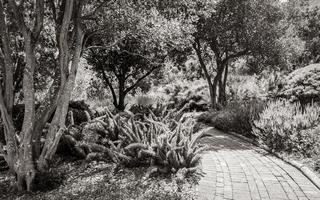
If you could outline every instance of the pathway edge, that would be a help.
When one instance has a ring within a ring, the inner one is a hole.
[[[224,132],[245,141],[254,145],[255,146],[260,148],[264,150],[282,160],[302,172],[302,174],[308,178],[320,191],[320,179],[315,173],[306,166],[302,164],[299,162],[292,160],[290,160],[279,154],[273,151],[269,148],[266,146],[262,146],[257,142],[251,139],[244,136],[238,134],[234,132]]]

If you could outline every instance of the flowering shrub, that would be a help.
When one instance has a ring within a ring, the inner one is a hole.
[[[320,64],[313,64],[302,68],[298,69],[289,74],[283,82],[283,87],[280,91],[278,95],[278,96],[287,98],[291,100],[292,101],[299,101],[304,104],[306,103],[310,103],[312,101],[319,101],[320,99]]]
[[[278,100],[274,102],[269,102],[266,109],[260,114],[260,118],[254,122],[254,126],[253,133],[259,138],[260,142],[266,145],[273,150],[278,151],[284,151],[290,153],[298,153],[308,157],[319,151],[320,143],[319,141],[320,137],[320,108],[317,104],[306,105],[303,110],[300,103],[291,103],[286,100]]]

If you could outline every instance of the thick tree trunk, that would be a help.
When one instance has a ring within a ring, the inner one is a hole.
[[[119,87],[118,100],[118,104],[117,111],[124,111],[125,107],[125,95],[126,97],[125,88],[125,78],[124,76],[120,76],[119,79]]]
[[[216,61],[217,65],[217,73],[215,77],[214,76],[213,84],[214,102],[213,106],[214,108],[218,108],[220,103],[219,101],[221,94],[219,90],[219,83],[223,82],[222,81],[222,77],[224,69],[224,67],[223,62],[222,62],[219,60]]]
[[[36,173],[33,157],[32,148],[32,136],[34,128],[35,120],[35,101],[34,78],[34,72],[36,63],[35,60],[34,44],[32,43],[32,39],[31,33],[24,33],[25,46],[26,58],[26,65],[24,70],[23,83],[24,104],[25,106],[24,113],[24,117],[21,135],[21,144],[19,150],[19,160],[21,164],[19,165],[17,173],[18,186],[19,190],[23,190],[25,184],[29,192]]]
[[[119,94],[119,101],[117,106],[117,110],[120,111],[124,111],[125,109],[125,96],[124,92],[121,92],[121,94]]]

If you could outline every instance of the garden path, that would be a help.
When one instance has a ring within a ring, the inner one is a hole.
[[[297,169],[263,150],[253,145],[238,138],[212,128],[208,133],[213,136],[204,138],[202,142],[209,145],[210,150],[203,153],[202,165],[204,174],[199,184],[198,191],[200,200],[218,200],[222,199],[227,200],[268,200],[320,200],[320,190],[306,177]]]

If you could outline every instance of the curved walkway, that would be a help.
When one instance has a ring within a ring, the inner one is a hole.
[[[199,184],[198,191],[200,200],[261,200],[320,200],[320,190],[306,177],[296,168],[269,154],[265,151],[240,139],[212,128],[209,133],[212,137],[203,138],[202,142],[207,144],[211,149],[203,154],[202,164],[204,175]]]

